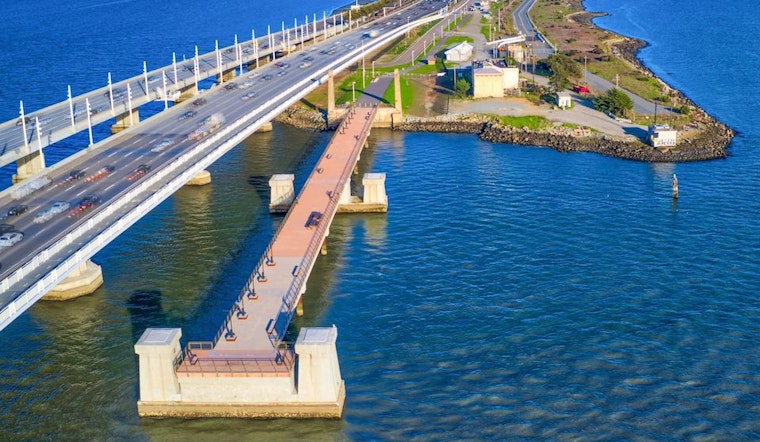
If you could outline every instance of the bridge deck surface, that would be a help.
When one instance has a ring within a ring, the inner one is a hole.
[[[248,283],[253,283],[256,300],[242,296],[242,306],[248,318],[243,320],[236,314],[232,314],[229,324],[236,337],[235,341],[229,341],[222,335],[212,350],[203,353],[201,357],[242,359],[247,358],[259,358],[264,352],[274,356],[275,351],[267,329],[271,319],[278,317],[287,294],[295,289],[297,297],[291,305],[294,309],[303,288],[290,286],[306,284],[305,278],[299,282],[294,275],[310,271],[311,265],[320,251],[321,244],[337,208],[337,201],[358,160],[359,154],[366,140],[376,111],[376,107],[351,109],[348,117],[335,134],[289,211],[270,245],[271,255],[275,265],[265,265],[263,258],[259,267],[266,279],[265,283],[256,279],[256,271]]]

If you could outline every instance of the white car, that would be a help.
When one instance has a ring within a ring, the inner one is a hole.
[[[49,210],[54,214],[63,213],[61,212],[67,211],[70,207],[70,203],[66,201],[57,201],[59,202],[54,202],[51,206]]]
[[[40,212],[34,217],[33,222],[38,224],[43,223],[48,221],[58,214],[68,210],[70,206],[70,203],[65,201],[60,201],[58,202],[54,202],[49,208],[45,210]]]
[[[0,236],[0,246],[9,247],[14,245],[19,242],[23,239],[23,234],[20,232],[9,232]]]

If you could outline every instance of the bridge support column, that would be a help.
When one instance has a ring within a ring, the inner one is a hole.
[[[196,86],[194,83],[179,89],[180,93],[179,99],[175,100],[175,105],[185,101],[192,99],[197,95],[198,91]]]
[[[402,113],[401,85],[400,80],[400,74],[398,69],[394,69],[394,106],[397,112]]]
[[[298,401],[305,403],[323,404],[325,410],[334,409],[337,413],[337,417],[341,416],[345,398],[345,383],[341,376],[337,352],[335,343],[337,338],[337,327],[306,327],[301,329],[295,345],[295,350],[299,357],[298,378]]]
[[[17,160],[17,173],[11,178],[14,185],[44,170],[45,168],[44,154],[40,149],[34,152]]]
[[[351,184],[350,179],[345,182],[343,191],[341,193],[340,198],[338,202],[338,205],[350,204],[352,202],[351,193]]]
[[[274,174],[269,181],[270,189],[270,202],[269,207],[270,213],[284,213],[288,211],[295,197],[293,181],[294,181],[294,174]]]
[[[387,196],[385,188],[385,173],[365,173],[362,180],[363,188],[363,194],[362,198],[350,196],[345,201],[342,194],[337,211],[339,213],[382,213],[387,212],[388,204]],[[344,194],[348,192],[344,191]]]
[[[90,260],[87,260],[74,270],[60,283],[41,298],[43,300],[63,301],[91,294],[103,285],[103,279],[101,267]]]
[[[328,253],[327,242],[326,237],[323,241],[321,246],[320,253],[322,256],[326,256]]]
[[[211,183],[211,176],[210,172],[206,170],[203,170],[199,172],[184,185],[187,186],[199,186],[206,185]]]
[[[362,180],[363,188],[363,202],[366,204],[383,204],[387,207],[388,202],[385,187],[386,173],[365,173]]]
[[[334,76],[332,68],[328,72],[328,90],[327,111],[328,127],[332,119],[333,120],[336,117],[335,104]]]
[[[217,73],[217,78],[216,83],[217,85],[222,83],[222,81],[224,82],[228,82],[232,80],[236,77],[237,73],[236,69],[230,69],[232,70],[223,71],[221,78]]]
[[[273,126],[271,122],[272,121],[265,123],[259,127],[256,131],[257,133],[270,132],[273,130]]]
[[[126,112],[116,116],[116,120],[115,124],[111,126],[111,133],[115,134],[120,132],[139,123],[139,113],[138,109],[133,109],[131,115],[131,121],[130,118],[130,113]]]
[[[300,317],[302,317],[304,314],[303,301],[303,297],[301,297],[298,302],[296,308],[296,315]]]
[[[146,402],[165,402],[177,401],[181,399],[179,384],[174,367],[174,362],[181,351],[179,341],[182,333],[180,328],[147,328],[134,346],[135,352],[139,358],[139,385],[140,391],[137,406],[139,415],[143,416]],[[151,408],[160,407],[160,404],[151,404]]]

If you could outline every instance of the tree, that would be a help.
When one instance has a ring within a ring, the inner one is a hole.
[[[605,93],[597,97],[592,101],[597,110],[609,112],[618,116],[623,116],[634,107],[633,100],[623,91],[617,88],[612,88]]]
[[[463,97],[467,94],[470,89],[471,85],[470,82],[465,79],[460,79],[456,81],[455,88],[456,93],[459,97]]]
[[[570,78],[577,78],[581,73],[580,66],[567,55],[558,52],[553,54],[546,59],[546,63],[551,73],[549,81],[550,89],[554,92],[558,92],[562,90],[567,89],[571,86]]]

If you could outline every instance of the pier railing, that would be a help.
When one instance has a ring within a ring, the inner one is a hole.
[[[208,355],[214,348],[213,342],[208,341],[189,342],[182,352],[178,355],[174,362],[175,372],[182,373],[275,373],[289,373],[294,367],[296,357],[294,347],[289,343],[281,342],[272,354],[263,354],[259,355],[251,354],[220,354]]]
[[[307,252],[298,267],[294,272],[294,278],[282,300],[282,305],[277,316],[273,319],[275,323],[272,331],[268,336],[274,348],[280,343],[286,332],[295,310],[294,305],[315,258],[324,236],[325,231],[329,226],[335,213],[342,191],[354,168],[359,154],[371,128],[378,105],[372,105],[373,111],[365,121],[361,131],[362,137],[357,138],[355,148],[351,153],[350,160],[346,162],[339,179],[329,196],[329,200],[322,217],[322,221],[318,223],[307,248]],[[356,108],[352,108],[348,113],[341,126],[347,125],[350,118],[356,115]],[[317,171],[315,170],[309,178],[308,182]],[[337,130],[341,130],[340,125]]]

